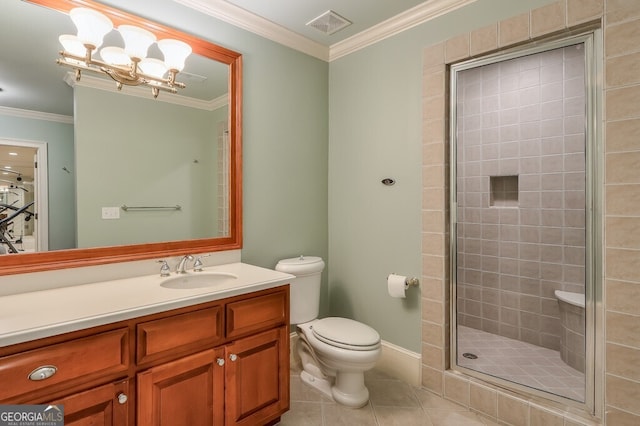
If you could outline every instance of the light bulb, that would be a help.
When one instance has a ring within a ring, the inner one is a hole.
[[[118,47],[110,46],[109,47],[105,47],[100,50],[100,55],[105,62],[112,65],[127,66],[131,65],[131,59],[122,48]]]
[[[152,33],[144,29],[130,25],[122,25],[118,27],[119,34],[121,34],[125,43],[125,51],[131,58],[142,59],[146,57],[149,46],[156,41],[156,36]]]
[[[138,66],[143,73],[149,76],[157,78],[162,79],[164,75],[167,71],[167,67],[161,60],[153,58],[146,58],[141,61]]]
[[[78,30],[77,36],[83,44],[87,44],[96,48],[102,45],[104,36],[113,29],[113,25],[110,19],[101,13],[92,9],[84,8],[74,8],[69,13],[70,17]]]
[[[184,67],[186,58],[192,53],[192,49],[188,44],[178,40],[170,39],[159,40],[157,44],[164,56],[164,61],[168,68],[167,69],[181,71]]]

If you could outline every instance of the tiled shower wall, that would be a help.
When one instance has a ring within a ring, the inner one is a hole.
[[[579,44],[457,72],[457,202],[458,206],[457,295],[459,324],[556,350],[560,348],[561,325],[558,303],[554,294],[555,289],[584,294],[585,264],[585,123],[584,48]]]
[[[427,388],[502,424],[531,426],[545,424],[563,425],[606,424],[613,426],[636,426],[640,422],[640,266],[640,107],[640,0],[559,0],[542,7],[458,36],[425,48],[423,55],[423,226],[422,323],[422,384]],[[447,157],[447,64],[506,48],[543,36],[573,28],[587,22],[599,22],[604,34],[604,52],[602,88],[603,103],[604,163],[604,204],[598,207],[604,220],[602,301],[595,306],[600,319],[597,323],[597,347],[602,358],[596,365],[595,377],[598,382],[595,401],[598,417],[590,418],[587,412],[504,390],[498,386],[452,371],[449,364],[449,278]]]

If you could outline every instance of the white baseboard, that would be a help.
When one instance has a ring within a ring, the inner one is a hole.
[[[421,355],[398,346],[382,340],[382,354],[376,365],[376,369],[413,386],[421,386]],[[295,351],[296,344],[298,337],[296,333],[290,333],[290,361],[292,366],[298,364],[298,360]]]

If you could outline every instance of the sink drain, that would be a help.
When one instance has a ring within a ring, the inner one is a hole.
[[[478,356],[472,353],[463,353],[463,355],[462,356],[468,359],[477,359],[478,357]]]

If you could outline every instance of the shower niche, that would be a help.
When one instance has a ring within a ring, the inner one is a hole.
[[[594,146],[593,121],[595,96],[594,33],[589,33],[562,40],[550,41],[452,65],[450,71],[450,181],[452,277],[452,346],[451,365],[463,372],[497,384],[570,404],[589,406],[593,396],[593,314],[591,306],[594,284],[594,219],[589,205],[594,201]],[[584,301],[582,320],[572,320],[570,333],[567,328],[566,306],[560,304],[557,293],[574,295]],[[567,362],[567,344],[572,348],[572,359],[583,359],[582,363]]]

